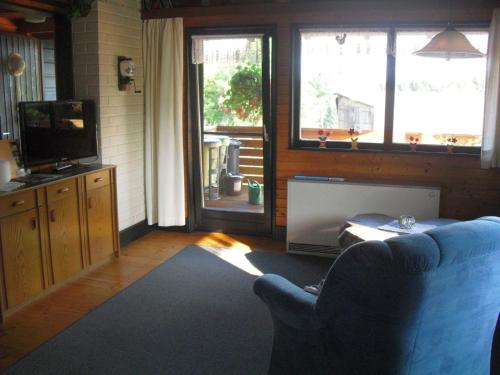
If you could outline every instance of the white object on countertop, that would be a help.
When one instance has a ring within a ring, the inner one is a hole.
[[[0,186],[4,185],[5,184],[11,180],[11,168],[10,163],[9,161],[4,159],[0,159]]]
[[[26,184],[22,182],[13,181],[11,181],[0,185],[0,192],[9,192],[24,186]]]

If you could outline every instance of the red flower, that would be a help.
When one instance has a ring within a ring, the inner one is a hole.
[[[320,129],[318,132],[318,135],[322,136],[324,133],[324,131]]]
[[[356,132],[354,128],[350,128],[348,132],[349,135],[352,136],[356,134]]]

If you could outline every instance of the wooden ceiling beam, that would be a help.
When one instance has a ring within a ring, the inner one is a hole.
[[[7,10],[0,9],[0,17],[12,20],[25,18],[24,17],[24,15],[22,12],[18,12]]]
[[[0,17],[0,31],[5,32],[13,33],[17,31],[17,26],[9,19],[4,17]]]
[[[24,9],[28,9],[52,14],[63,14],[66,12],[66,8],[65,3],[52,1],[28,0],[3,0],[2,7],[20,11]]]

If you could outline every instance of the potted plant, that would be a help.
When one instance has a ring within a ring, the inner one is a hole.
[[[229,84],[229,88],[225,95],[226,98],[223,103],[224,107],[226,108],[240,120],[247,121],[256,126],[262,120],[262,76],[261,67],[257,64],[247,64],[245,65],[238,65],[235,72],[230,79]]]
[[[318,132],[319,146],[319,148],[324,149],[326,148],[326,143],[330,134],[330,132],[325,131],[322,129],[321,128]]]
[[[410,148],[412,152],[415,152],[417,148],[417,145],[419,141],[419,139],[418,137],[410,136],[409,139]]]
[[[451,137],[447,139],[447,150],[449,154],[453,153],[453,150],[455,145],[458,141],[459,140],[455,137]]]
[[[353,150],[357,150],[358,148],[359,131],[355,130],[355,128],[350,128],[348,132],[351,142],[351,149]]]

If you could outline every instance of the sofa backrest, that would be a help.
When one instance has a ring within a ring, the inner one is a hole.
[[[500,310],[500,218],[487,217],[476,220],[440,227],[422,234],[400,236],[384,241],[368,241],[352,246],[338,258],[330,270],[317,303],[317,312],[328,328],[324,332],[327,342],[332,342],[330,355],[342,358],[345,373],[424,374],[489,374],[492,337]]]

